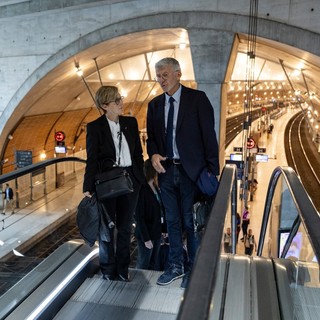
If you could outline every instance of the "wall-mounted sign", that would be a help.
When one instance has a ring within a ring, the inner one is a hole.
[[[254,148],[256,145],[255,140],[252,138],[248,138],[247,141],[247,148],[250,149]]]
[[[32,164],[32,151],[30,150],[16,150],[15,153],[15,160],[16,168],[22,168],[24,167]]]
[[[54,136],[55,140],[58,142],[64,141],[66,137],[64,132],[62,131],[57,131]]]

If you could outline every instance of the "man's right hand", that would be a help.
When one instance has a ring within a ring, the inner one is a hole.
[[[157,172],[158,173],[164,173],[166,172],[164,168],[161,163],[161,161],[165,161],[166,159],[166,157],[164,157],[159,154],[154,154],[151,159],[152,164],[154,168]]]
[[[90,192],[88,191],[87,191],[83,193],[85,197],[87,197],[91,198],[92,196]]]

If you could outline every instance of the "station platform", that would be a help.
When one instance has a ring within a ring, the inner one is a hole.
[[[83,173],[79,172],[72,180],[66,181],[64,185],[40,199],[31,203],[26,207],[22,209],[15,209],[14,214],[7,212],[6,215],[0,215],[0,257],[1,261],[5,261],[13,255],[24,255],[20,252],[25,252],[35,241],[40,240],[50,233],[56,226],[61,225],[76,211],[79,203],[83,197],[82,191]]]
[[[41,239],[47,234],[49,234],[52,227],[62,224],[72,214],[76,211],[77,207],[83,196],[82,191],[83,173],[79,172],[74,179],[68,181],[62,186],[41,199],[30,204],[25,208],[15,210],[14,214],[1,215],[0,224],[0,258],[3,262],[14,254],[17,255],[21,254],[37,239]],[[250,227],[258,242],[264,206],[268,184],[271,174],[276,166],[286,166],[287,164],[283,145],[285,125],[288,121],[298,110],[289,110],[284,115],[276,120],[272,120],[274,127],[272,134],[262,133],[259,139],[259,147],[264,147],[269,157],[268,163],[259,163],[256,165],[255,176],[258,182],[258,187],[253,197],[253,201],[248,202],[250,217]],[[242,133],[228,147],[225,152],[225,159],[229,159],[230,155],[233,151],[233,146],[241,146]],[[237,248],[237,253],[244,253],[243,243],[239,241]],[[238,199],[238,212],[241,214],[244,205],[242,200]],[[257,131],[257,123],[253,123],[252,128]],[[242,232],[239,233],[241,238]]]
[[[287,166],[288,164],[286,158],[284,146],[284,137],[286,125],[293,116],[301,110],[297,109],[291,109],[287,108],[287,112],[277,119],[273,119],[271,122],[274,127],[271,134],[258,130],[258,120],[253,122],[251,128],[256,144],[258,144],[259,148],[266,148],[265,154],[268,155],[268,162],[259,162],[255,163],[254,178],[258,181],[257,188],[252,197],[249,197],[247,204],[250,215],[250,223],[247,229],[252,229],[252,231],[257,243],[259,238],[262,219],[268,186],[271,175],[275,168],[279,166]],[[242,134],[239,134],[226,149],[225,154],[225,159],[230,160],[230,154],[235,153],[232,148],[242,146]],[[244,209],[244,200],[240,200],[240,182],[239,180],[238,189],[238,213],[241,215]],[[244,244],[239,240],[237,246],[237,253],[241,254],[244,253]],[[242,229],[240,232],[239,239],[242,237]]]

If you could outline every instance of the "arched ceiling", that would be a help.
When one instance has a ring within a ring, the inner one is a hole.
[[[179,28],[171,29],[152,30],[127,35],[112,39],[94,46],[65,61],[49,73],[34,86],[16,108],[10,119],[12,126],[11,132],[14,139],[9,141],[5,153],[4,158],[10,159],[13,155],[13,150],[32,150],[35,157],[43,150],[52,154],[54,142],[53,135],[55,131],[62,130],[66,132],[67,136],[66,144],[71,148],[84,148],[84,125],[98,116],[93,100],[93,96],[100,85],[100,78],[103,84],[118,85],[125,98],[126,113],[138,117],[140,130],[145,128],[145,115],[147,103],[152,97],[161,93],[161,89],[154,80],[154,63],[163,57],[170,55],[176,57],[182,64],[183,76],[182,80],[187,86],[196,87],[194,77],[188,37],[186,30]],[[319,107],[320,69],[320,58],[289,46],[273,41],[257,38],[255,66],[255,101],[266,103],[274,99],[289,99],[291,94],[293,100],[298,97],[310,105],[312,115],[318,122]],[[230,79],[226,79],[228,95],[227,99],[231,112],[233,106],[242,106],[245,99],[246,60],[247,41],[245,35],[238,34],[238,42],[236,63],[233,67]],[[79,77],[76,71],[75,64],[83,72],[83,76]],[[179,43],[187,45],[185,49],[179,47]]]
[[[314,118],[314,124],[320,120],[318,118],[320,110],[320,93],[319,89],[320,79],[320,57],[308,53],[298,49],[278,42],[260,38],[257,38],[255,64],[254,95],[253,99],[255,104],[259,105],[274,101],[285,101],[294,103],[298,102],[304,108],[309,108],[311,121]],[[229,105],[235,105],[243,103],[245,84],[246,80],[247,44],[247,39],[245,35],[239,35],[239,41],[237,58],[233,69],[228,88],[228,101]]]

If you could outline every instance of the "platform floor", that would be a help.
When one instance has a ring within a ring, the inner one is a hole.
[[[252,201],[248,201],[248,205],[250,214],[250,224],[248,229],[252,229],[258,246],[258,241],[260,233],[260,230],[268,186],[271,175],[275,168],[279,166],[288,166],[284,148],[284,136],[286,124],[294,115],[301,110],[296,109],[292,110],[288,109],[287,113],[276,120],[271,120],[274,127],[271,135],[266,132],[260,134],[258,130],[258,121],[254,121],[252,125],[252,131],[259,148],[266,148],[266,153],[269,158],[267,163],[260,162],[256,164],[255,173],[255,178],[258,182],[257,189],[254,194]],[[233,148],[242,146],[242,133],[226,148],[225,155],[225,160],[230,159],[230,154],[234,153]],[[238,198],[238,212],[241,216],[244,208],[244,201]],[[244,245],[240,240],[237,245],[237,253],[244,253]],[[238,187],[238,197],[240,193],[240,181]],[[242,236],[242,230],[240,232],[239,240]]]
[[[13,254],[22,254],[30,245],[34,240],[41,239],[45,234],[49,233],[54,226],[59,225],[73,213],[75,212],[79,203],[83,197],[82,188],[83,174],[78,173],[73,180],[67,182],[62,186],[39,200],[33,202],[23,209],[16,209],[14,214],[7,212],[6,215],[0,215],[0,258],[2,261]]]

